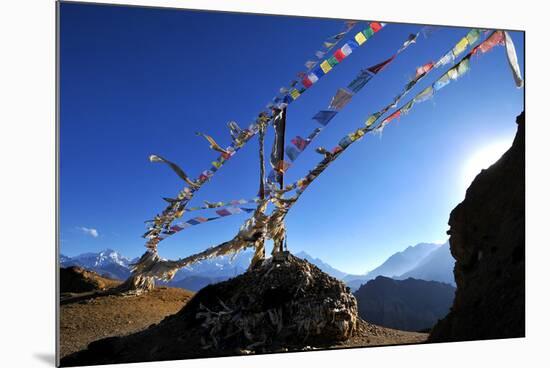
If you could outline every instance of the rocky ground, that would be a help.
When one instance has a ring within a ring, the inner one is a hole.
[[[164,318],[179,311],[191,297],[193,293],[182,289],[161,287],[141,296],[127,297],[111,295],[98,297],[61,305],[60,314],[60,339],[61,357],[85,349],[92,342],[107,337],[128,335],[145,329],[151,325],[158,323]]]
[[[86,302],[71,303],[62,307],[62,338],[65,342],[63,365],[67,366],[178,359],[288,351],[420,343],[427,339],[427,334],[401,331],[374,326],[358,318],[356,300],[346,286],[307,262],[289,255],[283,262],[268,261],[251,271],[227,281],[205,287],[186,302],[190,295],[179,294],[175,289],[156,289],[151,293],[137,297],[105,296]],[[87,349],[71,354],[93,340]]]

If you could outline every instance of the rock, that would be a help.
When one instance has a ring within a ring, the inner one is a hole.
[[[449,223],[449,229],[451,252],[456,261],[454,271],[457,287],[455,299],[450,313],[433,328],[429,338],[431,342],[521,337],[525,336],[525,129],[524,112],[517,117],[518,130],[512,146],[497,162],[477,176],[468,189],[464,201],[451,212]]]
[[[349,289],[340,281],[324,273],[315,266],[289,254],[274,260],[270,259],[241,275],[229,280],[208,286],[198,292],[180,312],[166,318],[158,324],[143,331],[129,336],[105,339],[90,344],[87,350],[71,355],[61,361],[63,366],[182,359],[186,358],[231,355],[241,351],[249,354],[287,350],[300,350],[309,349],[313,346],[329,346],[349,339],[355,331],[358,319],[356,301]]]

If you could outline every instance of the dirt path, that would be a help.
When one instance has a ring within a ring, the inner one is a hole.
[[[194,293],[181,289],[160,287],[147,294],[135,297],[105,296],[60,306],[60,337],[61,357],[83,349],[91,342],[105,337],[126,335],[143,330],[151,325],[160,322],[164,317],[178,312]]]

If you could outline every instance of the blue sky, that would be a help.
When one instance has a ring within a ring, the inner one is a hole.
[[[343,21],[337,20],[74,4],[61,4],[60,85],[60,197],[61,253],[68,255],[113,248],[132,258],[143,253],[145,222],[165,207],[161,196],[173,197],[184,185],[167,166],[147,162],[153,152],[176,162],[194,178],[218,156],[195,131],[211,134],[222,146],[231,143],[226,124],[231,119],[246,127],[279,89],[295,77],[327,37],[341,31]],[[515,87],[502,46],[489,53],[472,59],[470,73],[438,92],[432,100],[415,106],[409,115],[389,124],[381,137],[369,135],[349,149],[309,187],[287,217],[288,244],[291,251],[305,251],[346,272],[363,273],[393,253],[420,242],[445,242],[449,212],[465,197],[464,173],[474,154],[493,144],[511,143],[515,133],[514,117],[523,110],[523,90]],[[314,146],[334,147],[343,135],[359,127],[368,116],[388,104],[414,74],[415,68],[446,53],[469,29],[443,26],[428,39],[421,37],[354,97],[351,103],[336,116],[316,140]],[[394,53],[410,33],[418,32],[420,25],[389,24],[288,107],[287,145],[295,135],[305,136],[319,125],[310,117],[327,106],[337,89],[346,86],[361,69],[376,64]],[[195,196],[194,203],[254,197],[258,188],[257,140],[252,140]],[[186,256],[232,238],[246,215],[238,215],[187,229],[160,243],[159,254],[170,259]],[[310,146],[289,170],[285,181],[290,182],[302,177],[321,158]],[[410,98],[434,81],[445,69],[433,71],[409,94]],[[523,72],[523,33],[511,32]],[[360,23],[347,37],[351,37],[366,24]]]

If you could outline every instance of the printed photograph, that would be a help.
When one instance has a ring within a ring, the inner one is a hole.
[[[59,2],[57,10],[58,78],[58,168],[57,363],[64,367],[325,350],[525,337],[525,179],[524,32],[463,24],[419,24],[367,19],[339,19],[67,2]]]

